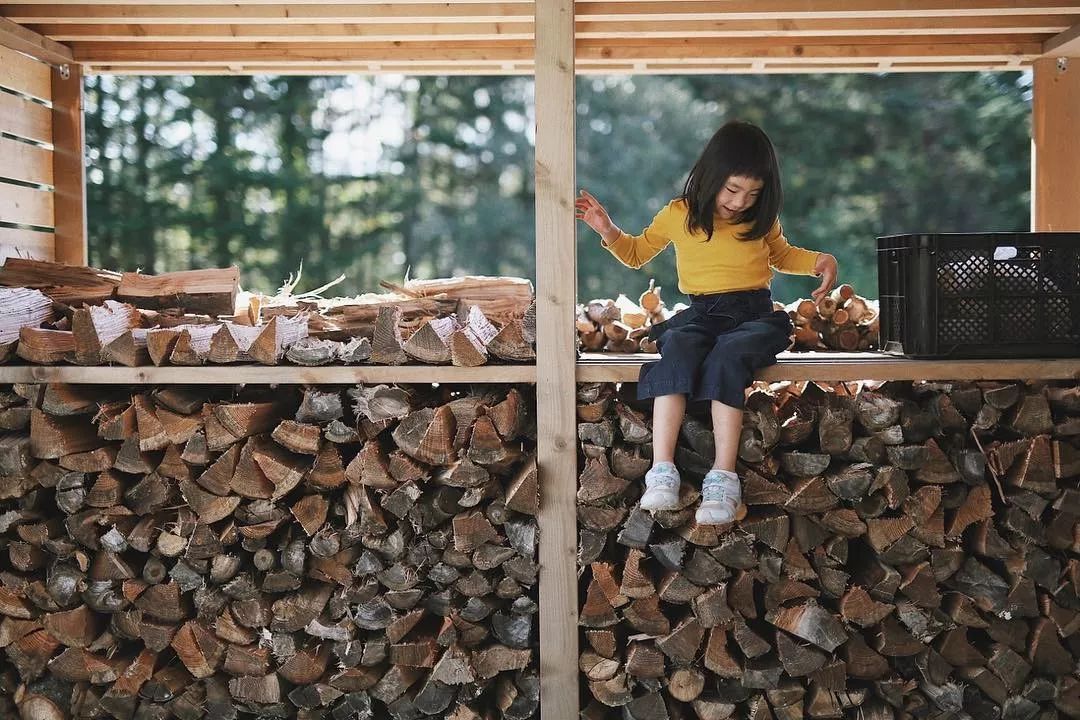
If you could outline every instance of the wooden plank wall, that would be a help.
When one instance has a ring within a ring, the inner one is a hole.
[[[5,159],[0,165],[0,259],[15,255],[50,260],[55,258],[54,211],[54,174],[52,144],[53,133],[51,69],[49,65],[0,45],[0,157]]]
[[[574,0],[536,0],[536,197],[537,349],[544,362],[537,363],[538,455],[541,482],[540,537],[540,638],[541,705],[544,718],[573,718],[578,716],[576,536],[576,484],[577,470],[575,382],[576,237],[573,205],[575,193]]]

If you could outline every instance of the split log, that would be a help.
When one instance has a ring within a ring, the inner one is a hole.
[[[342,343],[332,340],[305,337],[295,342],[286,350],[285,357],[289,361],[299,365],[308,366],[318,366],[330,364],[340,357],[343,349]]]
[[[282,358],[289,347],[299,340],[308,336],[308,315],[299,315],[291,318],[272,318],[259,335],[251,344],[248,349],[248,354],[259,363],[266,365],[276,365]]]
[[[15,257],[7,257],[0,271],[0,285],[13,288],[27,288],[40,290],[53,301],[72,306],[80,304],[97,305],[114,296],[121,277],[115,272],[84,266],[72,265]]]
[[[16,351],[17,355],[28,362],[36,364],[53,364],[66,361],[73,361],[76,347],[73,332],[68,330],[41,329],[24,326],[19,330],[19,339]]]
[[[207,360],[210,352],[213,338],[219,330],[219,326],[207,324],[187,326],[181,329],[169,354],[169,362],[174,365],[187,366],[195,366],[204,364]]]
[[[232,323],[223,323],[212,338],[208,355],[209,361],[221,364],[254,360],[249,353],[251,346],[263,331],[264,328]]]
[[[149,330],[144,328],[134,328],[121,334],[102,348],[101,353],[102,362],[115,362],[130,367],[136,367],[151,364],[147,340]]]
[[[140,317],[135,307],[107,299],[103,305],[79,308],[74,311],[72,318],[72,327],[75,343],[75,361],[82,365],[96,365],[102,363],[102,351],[104,347],[140,324]]]
[[[47,296],[38,290],[21,287],[7,288],[0,288],[0,347],[8,347],[19,340],[20,330],[24,327],[34,329],[54,319],[53,303]],[[1,278],[4,270],[0,270]]]
[[[461,328],[452,333],[450,340],[451,361],[456,366],[473,367],[486,364],[488,355],[487,348],[499,332],[477,306],[471,306]]]
[[[423,323],[409,338],[403,347],[406,354],[422,362],[433,364],[446,364],[451,362],[450,338],[458,328],[457,320],[453,316],[443,318],[432,318]]]
[[[515,362],[528,362],[536,360],[536,353],[534,345],[535,339],[529,339],[521,321],[512,320],[503,326],[488,344],[487,349],[490,353],[503,360]]]
[[[152,276],[135,273],[122,273],[116,293],[118,298],[130,302],[138,307],[154,309],[167,308],[183,308],[188,311],[201,312],[213,315],[234,315],[238,289],[239,271],[235,266],[227,268],[181,271]]]

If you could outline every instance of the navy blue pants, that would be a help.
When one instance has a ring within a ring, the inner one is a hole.
[[[652,328],[649,336],[657,341],[662,359],[642,366],[638,384],[638,398],[642,400],[675,393],[686,394],[691,401],[715,400],[735,408],[743,408],[746,388],[752,383],[755,371],[776,363],[776,355],[789,347],[793,327],[786,312],[773,310],[769,289],[691,296],[691,306]]]

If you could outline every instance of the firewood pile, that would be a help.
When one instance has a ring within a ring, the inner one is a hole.
[[[795,329],[791,351],[866,351],[879,349],[878,302],[858,296],[850,285],[844,284],[836,288],[818,304],[810,299],[801,299],[787,305],[774,301],[774,310],[788,312]],[[576,322],[579,349],[584,352],[635,353],[657,353],[656,343],[648,338],[650,328],[687,308],[682,302],[668,309],[661,298],[661,290],[651,279],[649,286],[636,303],[623,294],[616,299],[596,299],[578,305]]]
[[[529,362],[535,360],[535,318],[531,282],[518,278],[479,277],[410,281],[400,286],[384,283],[389,292],[349,298],[329,298],[293,294],[291,283],[274,297],[238,293],[237,268],[187,271],[156,276],[105,271],[9,257],[0,271],[0,363],[15,357],[34,364],[76,363],[82,365],[117,364],[128,366],[229,364],[240,363],[316,365],[367,363],[395,365],[418,362],[472,367],[494,362]]]
[[[578,305],[576,324],[579,346],[584,352],[596,352],[603,351],[616,353],[657,352],[656,343],[647,337],[651,326],[667,319],[687,306],[680,303],[670,310],[666,306],[661,295],[661,290],[651,278],[648,288],[641,294],[637,304],[621,293],[616,300],[606,299],[596,299]]]
[[[691,414],[682,426],[676,458],[684,479],[680,509],[651,516],[636,507],[651,454],[650,418],[608,384],[579,384],[578,411],[582,455],[578,494],[582,702],[584,718],[769,718],[1019,718],[1080,717],[1080,534],[1080,386],[891,382],[879,385],[780,384],[757,387],[748,398],[738,453],[747,515],[731,529],[695,525],[699,483],[715,454],[708,420]]]
[[[817,303],[809,299],[801,299],[789,305],[778,307],[787,311],[795,328],[793,350],[867,351],[880,349],[879,312],[878,301],[864,298],[858,295],[850,285],[842,284]]]
[[[0,717],[45,720],[72,718],[227,720],[239,717],[349,719],[443,717],[465,720],[534,718],[538,712],[535,411],[531,388],[478,386],[462,389],[373,386],[345,388],[121,387],[19,384],[0,387],[0,596]]]

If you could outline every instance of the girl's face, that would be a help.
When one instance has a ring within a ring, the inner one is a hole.
[[[725,220],[731,220],[750,208],[756,203],[764,184],[762,180],[745,176],[730,176],[718,194],[716,200],[716,213]]]

